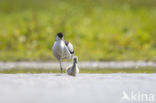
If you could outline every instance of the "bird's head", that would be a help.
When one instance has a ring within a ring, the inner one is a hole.
[[[76,56],[73,57],[73,62],[76,63],[78,62],[78,57]]]
[[[64,33],[60,32],[58,33],[57,34],[56,39],[58,40],[63,39],[63,34]]]

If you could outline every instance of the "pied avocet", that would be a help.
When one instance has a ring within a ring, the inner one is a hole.
[[[60,64],[60,66],[61,74],[63,72],[62,65],[61,63],[62,59],[72,59],[72,58],[74,54],[74,50],[72,44],[69,42],[64,40],[63,33],[61,32],[59,32],[56,37],[56,40],[52,48],[53,55],[56,57]]]

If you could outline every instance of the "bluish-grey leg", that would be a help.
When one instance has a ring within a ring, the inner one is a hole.
[[[61,60],[59,60],[60,66],[60,70],[62,74],[63,72],[63,68],[62,67]]]

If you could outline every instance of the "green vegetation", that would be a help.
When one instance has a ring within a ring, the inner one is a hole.
[[[130,69],[92,69],[94,70],[88,69],[84,69],[83,71],[83,69],[79,72],[84,73],[156,73],[156,69],[152,68],[150,69],[146,68],[142,69],[141,68],[137,69],[132,69],[134,68]]]
[[[130,68],[132,69],[82,69],[81,68],[80,73],[156,73],[156,68],[142,68],[136,69]],[[56,70],[44,69],[12,69],[8,70],[2,69],[4,70],[0,70],[0,73],[12,74],[21,73],[60,73],[60,72],[57,68]],[[65,74],[65,69],[64,72]]]
[[[155,0],[0,0],[0,61],[41,61],[50,61],[56,59],[52,56],[51,49],[52,45],[55,40],[56,33],[62,31],[65,35],[65,39],[66,39],[72,42],[75,48],[76,54],[79,58],[79,60],[99,61],[120,60],[151,60],[156,61],[156,4]]]

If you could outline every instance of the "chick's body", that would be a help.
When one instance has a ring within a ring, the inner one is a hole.
[[[73,64],[68,67],[67,68],[67,74],[73,76],[77,76],[75,75],[79,73],[79,69],[77,65],[78,58],[75,56],[73,58]]]

